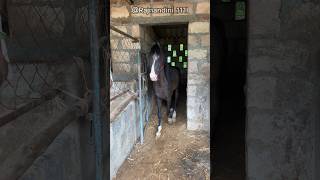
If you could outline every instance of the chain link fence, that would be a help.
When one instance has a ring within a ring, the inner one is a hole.
[[[39,147],[30,151],[22,153],[18,161],[7,160],[10,164],[10,172],[2,174],[0,179],[16,179],[22,175],[58,135],[69,123],[77,119],[85,119],[89,121],[81,121],[81,134],[86,133],[90,136],[83,139],[90,141],[87,145],[91,146],[90,140],[94,140],[94,146],[88,147],[84,143],[85,152],[95,152],[95,179],[102,179],[103,173],[103,165],[106,161],[107,149],[104,144],[106,121],[105,107],[99,107],[108,105],[100,99],[108,95],[105,88],[107,76],[105,72],[110,57],[109,46],[105,42],[108,38],[106,29],[109,29],[109,25],[106,21],[106,15],[109,8],[106,1],[70,0],[0,0],[0,18],[4,20],[0,22],[0,37],[1,41],[0,52],[0,127],[14,120],[27,112],[31,117],[24,118],[25,122],[32,122],[34,114],[41,116],[46,126],[37,127],[37,138],[22,146],[24,148]],[[45,109],[31,111],[41,104]],[[61,115],[61,118],[46,116],[47,113],[53,115]],[[93,169],[89,167],[88,173],[92,174]],[[0,163],[0,168],[7,168]]]
[[[147,74],[147,63],[148,57],[146,53],[141,50],[141,44],[142,42],[123,31],[111,26],[110,46],[111,48],[111,57],[113,84],[110,90],[110,99],[111,101],[120,96],[126,92],[130,91],[137,95],[137,104],[138,108],[136,113],[137,113],[140,120],[140,130],[142,135],[140,139],[141,143],[143,143],[144,129],[149,121],[152,109],[152,96]]]
[[[129,90],[134,91],[135,93],[139,69],[139,64],[138,60],[140,45],[139,41],[122,31],[112,26],[110,33],[111,61],[111,69],[112,73],[113,83],[112,87],[110,91],[110,95],[111,99],[116,97]]]
[[[70,82],[81,92],[89,91],[86,76],[86,63],[89,56],[88,17],[88,6],[87,1],[81,0],[72,0],[68,1],[58,0],[23,0],[19,1],[11,0],[7,0],[5,9],[5,13],[1,14],[3,31],[6,35],[1,44],[1,51],[3,56],[8,58],[1,58],[5,62],[2,66],[8,70],[4,76],[4,80],[0,85],[0,118],[27,106],[31,108],[42,101],[54,98],[59,92],[77,99],[81,99],[77,93],[67,91]],[[74,76],[81,76],[79,82],[72,82],[77,77]],[[64,103],[61,101],[56,105],[63,106]],[[80,87],[83,82],[85,87]]]

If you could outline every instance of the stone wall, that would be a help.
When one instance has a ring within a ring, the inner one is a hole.
[[[157,25],[167,23],[165,24],[189,23],[188,49],[190,50],[188,59],[190,60],[188,70],[188,80],[187,91],[188,95],[187,106],[188,123],[187,127],[191,130],[210,130],[210,119],[209,115],[210,103],[209,101],[210,97],[209,81],[210,83],[210,63],[209,59],[210,55],[209,51],[210,41],[209,20],[210,22],[210,2],[207,0],[199,0],[197,1],[191,0],[185,1],[164,1],[150,2],[140,1],[131,6],[122,1],[111,3],[111,23],[120,26],[127,26],[130,28],[133,35],[132,29],[141,28],[141,25]],[[178,7],[184,7],[188,8],[188,12],[180,13],[133,13],[132,8],[136,7],[154,7],[158,8],[169,7],[174,7],[174,9]]]
[[[203,129],[209,131],[210,129],[210,89],[210,52],[209,48],[210,44],[209,22],[193,22],[189,24],[188,31],[189,32],[188,41],[189,52],[188,59],[188,68],[187,103],[187,119],[188,117],[187,125],[188,129],[193,130]]]
[[[125,75],[129,76],[137,73],[138,71],[137,59],[138,57],[138,49],[140,49],[140,43],[138,42],[133,42],[133,39],[131,39],[115,31],[111,30],[110,31],[110,36],[111,54],[113,73],[115,78],[120,75]],[[136,31],[135,27],[127,26],[114,26],[121,31],[130,35],[136,35]]]
[[[150,51],[150,47],[152,47],[153,43],[157,40],[156,36],[153,30],[150,26],[140,26],[139,28],[140,34],[139,34],[141,45],[141,52],[145,53],[147,55],[147,59]]]
[[[247,78],[248,87],[247,92],[247,130],[246,134],[247,162],[247,180],[260,180],[305,179],[312,180],[319,179],[319,142],[320,138],[319,109],[320,47],[319,43],[320,37],[319,33],[320,1],[314,1],[289,0],[275,1],[260,1],[250,0],[249,13],[249,46]]]

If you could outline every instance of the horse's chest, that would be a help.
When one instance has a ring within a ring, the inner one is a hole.
[[[168,87],[166,86],[161,86],[157,84],[154,85],[154,90],[157,97],[165,99],[168,97]]]

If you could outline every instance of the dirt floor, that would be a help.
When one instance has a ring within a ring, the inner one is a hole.
[[[193,179],[202,180],[210,179],[210,166],[209,133],[203,132],[192,132],[186,130],[186,114],[185,101],[180,101],[177,111],[177,120],[175,124],[169,125],[167,121],[167,117],[165,115],[161,133],[161,137],[156,140],[155,135],[157,128],[157,120],[156,111],[152,115],[152,119],[147,126],[145,134],[145,141],[143,145],[137,144],[129,156],[120,168],[116,176],[115,180],[155,180],[170,179],[174,180]],[[163,105],[162,110],[164,115],[165,108]]]

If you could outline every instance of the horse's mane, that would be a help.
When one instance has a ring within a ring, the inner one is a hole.
[[[151,47],[150,53],[151,57],[153,54],[156,54],[160,56],[159,58],[162,64],[163,63],[165,65],[166,65],[165,61],[164,57],[165,59],[165,55],[159,43],[158,42],[156,43]]]
[[[150,53],[151,55],[152,53],[152,55],[156,53],[156,54],[160,55],[161,49],[159,45],[157,44],[159,43],[155,43],[152,47]]]

